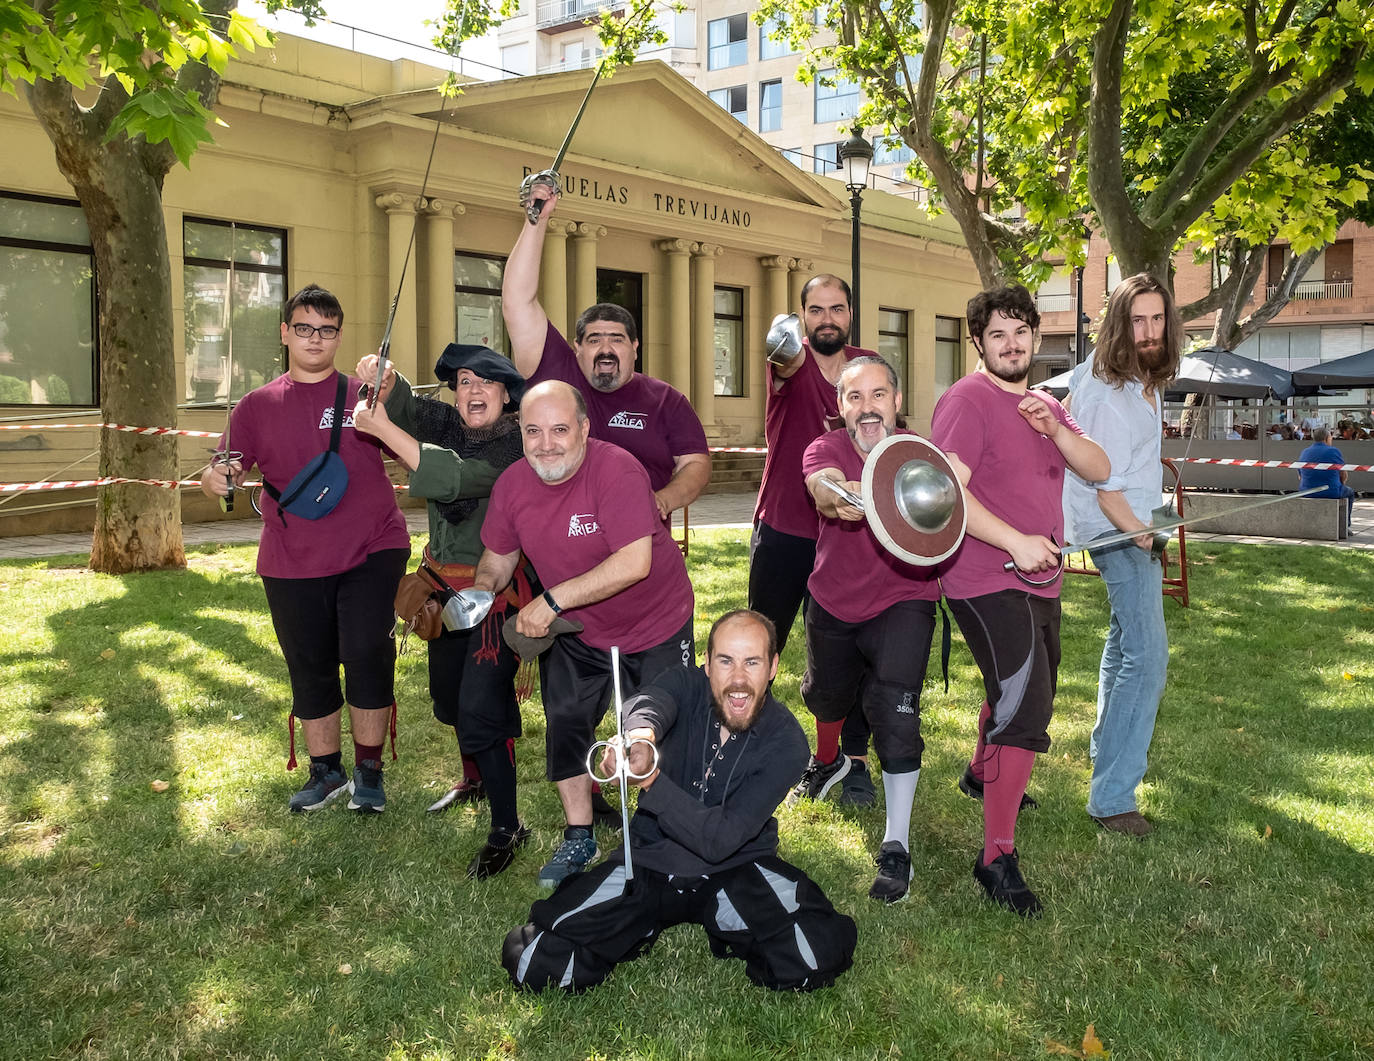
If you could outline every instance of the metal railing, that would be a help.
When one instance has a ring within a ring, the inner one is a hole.
[[[1332,299],[1348,299],[1353,297],[1353,279],[1342,280],[1301,280],[1296,286],[1292,296],[1293,301]],[[1278,285],[1269,285],[1266,290],[1266,298],[1272,298],[1278,290]]]
[[[600,8],[605,6],[612,10],[619,10],[624,4],[603,0],[538,0],[536,7],[536,28],[541,28],[586,20],[597,16]]]
[[[1041,312],[1064,312],[1073,310],[1074,296],[1070,293],[1044,293],[1035,295],[1036,308]]]

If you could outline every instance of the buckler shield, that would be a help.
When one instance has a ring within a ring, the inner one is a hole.
[[[864,510],[868,525],[883,547],[896,557],[916,566],[933,566],[949,558],[961,544],[966,530],[965,495],[953,468],[944,453],[926,439],[912,434],[894,434],[881,441],[867,456],[862,479]]]

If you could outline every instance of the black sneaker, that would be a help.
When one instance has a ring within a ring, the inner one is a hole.
[[[514,860],[517,849],[525,844],[531,835],[530,830],[521,823],[513,832],[502,829],[492,829],[489,833],[487,840],[467,868],[467,876],[471,879],[481,880],[497,875],[509,867]]]
[[[383,773],[382,764],[377,760],[362,760],[356,764],[350,784],[351,796],[347,809],[366,813],[379,814],[384,811],[386,802],[383,784]]]
[[[866,764],[863,760],[852,759],[849,770],[843,781],[840,794],[837,799],[837,804],[861,808],[871,808],[876,802],[876,791]]]
[[[591,795],[591,801],[593,820],[593,826],[598,825],[618,831],[622,829],[623,823],[621,811],[609,803],[601,792],[594,790]]]
[[[1042,905],[1036,896],[1028,887],[1019,870],[1019,855],[1015,850],[1001,855],[987,865],[983,865],[981,849],[974,863],[973,874],[990,899],[1023,917],[1031,918],[1041,916]]]
[[[980,801],[984,800],[984,782],[974,775],[971,765],[967,765],[963,774],[958,782],[959,789],[972,798]],[[1019,807],[1020,811],[1039,807],[1038,801],[1026,793],[1023,793]]]
[[[335,799],[347,791],[348,779],[340,768],[332,768],[323,762],[310,761],[309,779],[304,786],[289,799],[288,808],[291,813],[307,812],[322,809]]]
[[[799,781],[787,798],[786,803],[789,807],[803,798],[822,800],[835,785],[841,782],[851,770],[851,759],[841,752],[833,763],[823,764],[813,755]]]
[[[908,850],[898,841],[883,842],[874,861],[878,868],[878,873],[869,893],[870,898],[889,904],[900,902],[907,897],[910,881],[914,875]]]

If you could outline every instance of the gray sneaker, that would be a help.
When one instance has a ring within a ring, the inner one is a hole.
[[[347,791],[348,781],[341,769],[331,768],[324,762],[311,761],[309,769],[309,778],[306,784],[289,799],[288,808],[290,812],[295,813],[314,811],[322,808]]]
[[[600,853],[594,837],[589,829],[571,829],[565,830],[565,838],[559,846],[551,859],[541,870],[536,883],[541,889],[552,890],[570,876],[585,869]]]
[[[803,798],[807,798],[818,801],[824,798],[836,784],[840,783],[850,771],[851,761],[849,757],[841,752],[832,763],[822,763],[813,755],[799,781],[787,798],[786,805],[791,806]]]
[[[376,760],[362,760],[356,764],[349,787],[352,794],[347,809],[368,813],[378,814],[384,811],[386,803],[383,782],[383,773],[382,764]]]
[[[858,808],[868,808],[874,806],[876,799],[876,791],[866,764],[861,760],[851,760],[850,769],[844,779],[837,803]]]

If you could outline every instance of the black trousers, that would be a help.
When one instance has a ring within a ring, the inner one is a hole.
[[[748,607],[763,614],[773,622],[777,632],[779,656],[785,647],[798,613],[808,599],[807,583],[815,565],[816,540],[779,532],[760,520],[755,525],[751,538],[748,592]],[[842,733],[842,749],[845,754],[862,757],[867,754],[870,729],[862,710],[856,707],[846,718]]]
[[[550,897],[533,903],[529,923],[508,933],[502,949],[502,963],[515,985],[536,991],[555,986],[572,991],[583,991],[602,982],[619,962],[632,960],[649,950],[665,927],[692,921],[704,927],[715,957],[743,959],[747,977],[756,984],[776,990],[811,990],[831,985],[851,965],[858,932],[852,918],[837,912],[821,890],[804,872],[779,858],[772,856],[703,878],[674,878],[640,867],[627,888],[623,863],[611,860],[568,878]]]

